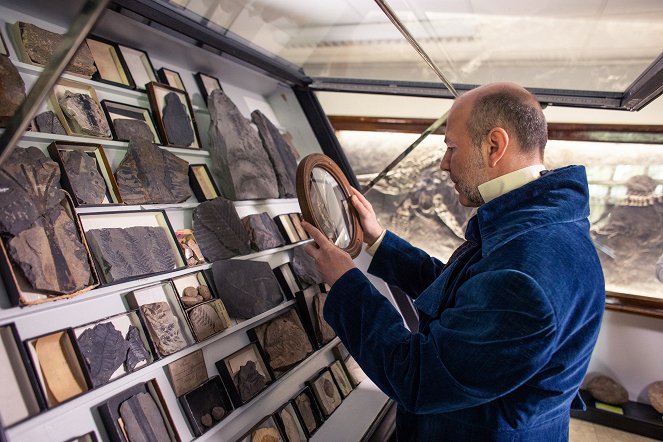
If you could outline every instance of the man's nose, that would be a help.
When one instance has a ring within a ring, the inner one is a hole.
[[[439,166],[442,171],[450,171],[450,159],[449,150],[447,150],[444,155],[441,161]]]

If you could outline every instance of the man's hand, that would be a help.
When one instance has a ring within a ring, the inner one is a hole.
[[[306,245],[304,249],[314,260],[318,271],[322,276],[325,282],[331,286],[345,273],[349,270],[356,267],[349,254],[336,246],[317,229],[312,225],[303,221],[302,226],[315,242]]]
[[[350,188],[352,203],[358,213],[361,225],[364,232],[364,242],[370,246],[378,239],[384,230],[378,221],[372,206],[360,192],[354,188]]]

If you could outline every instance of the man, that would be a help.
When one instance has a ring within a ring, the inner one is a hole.
[[[449,173],[463,205],[480,207],[466,228],[466,241],[445,265],[379,226],[371,205],[355,190],[352,196],[373,258],[368,271],[401,288],[414,299],[421,320],[418,333],[407,331],[398,313],[354,265],[350,257],[331,243],[309,223],[304,226],[316,241],[306,247],[327,283],[333,284],[324,309],[325,318],[370,378],[398,404],[397,432],[399,440],[492,441],[567,441],[570,408],[584,405],[577,395],[598,334],[604,303],[603,274],[589,234],[588,187],[584,167],[572,166],[547,172],[541,166],[548,132],[540,105],[530,93],[517,85],[500,83],[478,87],[455,100],[449,116],[445,139],[448,147],[440,166]]]

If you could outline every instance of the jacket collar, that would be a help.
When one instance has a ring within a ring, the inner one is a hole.
[[[466,229],[466,239],[482,243],[482,256],[487,255],[501,245],[530,230],[547,225],[581,220],[589,217],[589,207],[588,202],[589,194],[585,168],[581,166],[568,166],[547,173],[539,178],[502,195],[479,207],[475,216],[470,220]]]

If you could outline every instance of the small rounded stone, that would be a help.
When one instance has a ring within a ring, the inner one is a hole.
[[[211,299],[211,292],[209,288],[207,286],[201,285],[198,289],[198,293],[202,298],[204,301]]]
[[[198,296],[182,296],[181,298],[181,302],[186,306],[192,306],[197,304],[202,301]]]
[[[224,408],[217,406],[212,409],[212,414],[213,418],[217,421],[219,421],[225,416],[225,412]]]
[[[194,287],[186,287],[183,292],[183,296],[195,298],[197,295],[198,297],[198,290]]]
[[[657,381],[650,385],[648,389],[648,397],[653,408],[659,413],[663,414],[663,381]]]
[[[203,426],[207,427],[211,427],[213,424],[213,420],[211,415],[210,414],[206,414],[201,417],[201,422]]]
[[[628,393],[624,387],[608,376],[600,375],[592,379],[587,385],[587,389],[596,400],[609,404],[616,405],[620,405],[628,402]]]

